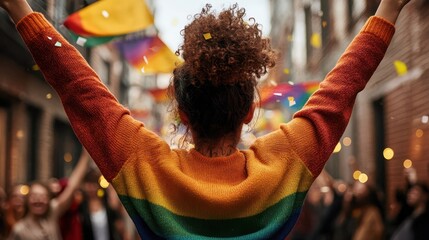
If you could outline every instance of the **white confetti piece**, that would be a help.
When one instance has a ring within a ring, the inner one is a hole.
[[[87,39],[86,38],[78,37],[76,43],[81,46],[84,46],[87,41]]]
[[[109,16],[109,15],[108,11],[104,10],[102,10],[102,13],[103,17],[108,18]]]
[[[143,73],[145,73],[145,70],[143,66],[141,69],[142,74]]]
[[[275,96],[282,96],[282,93],[274,93]]]
[[[143,56],[143,57],[145,64],[148,64],[148,60],[146,56]]]
[[[421,121],[423,124],[427,124],[429,121],[429,116],[425,115],[423,116],[422,117]]]
[[[289,105],[290,107],[295,105],[297,103],[294,101],[289,101]]]
[[[62,46],[61,42],[57,41],[55,44],[56,47],[61,47]]]
[[[52,37],[48,36],[47,38],[50,40],[52,40]]]
[[[287,82],[291,85],[294,85],[294,82],[290,81]]]

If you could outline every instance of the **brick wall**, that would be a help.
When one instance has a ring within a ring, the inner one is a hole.
[[[405,183],[403,162],[407,159],[411,159],[417,171],[419,179],[428,182],[429,154],[429,124],[422,123],[422,116],[429,115],[429,47],[427,43],[429,36],[429,4],[420,4],[423,2],[415,1],[402,12],[397,23],[397,31],[384,59],[371,80],[366,90],[359,96],[358,105],[360,132],[359,137],[361,144],[359,150],[363,164],[374,165],[374,161],[384,161],[386,172],[385,178],[388,202],[392,202],[395,189],[403,187]],[[395,154],[392,160],[376,159],[377,153],[384,150],[375,146],[374,136],[379,129],[374,128],[375,115],[373,105],[378,99],[382,99],[382,107],[384,111],[384,145],[393,149]],[[393,63],[398,60],[404,62],[408,68],[408,73],[402,76],[398,76]],[[377,173],[375,168],[372,176]],[[419,128],[419,134],[415,134]]]

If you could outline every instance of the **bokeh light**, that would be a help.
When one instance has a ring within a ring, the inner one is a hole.
[[[390,160],[394,157],[394,153],[393,149],[389,148],[385,148],[383,152],[383,155],[386,160]]]
[[[361,175],[361,171],[357,170],[355,172],[354,170],[353,177],[355,180],[358,180],[360,175]]]
[[[407,169],[412,167],[412,161],[409,159],[405,159],[407,160],[404,160],[403,164],[404,168],[408,168]]]
[[[342,147],[340,142],[338,142],[333,152],[336,153],[340,152]]]
[[[349,137],[345,137],[343,140],[344,147],[345,146],[350,146],[352,142],[351,138]]]
[[[368,177],[367,174],[363,173],[361,173],[358,180],[360,181],[358,182],[365,183],[368,181]]]

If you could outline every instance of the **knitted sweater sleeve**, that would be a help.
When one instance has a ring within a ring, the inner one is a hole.
[[[326,78],[320,83],[320,87],[310,98],[302,110],[298,111],[291,122],[282,126],[283,130],[289,135],[289,139],[296,150],[298,154],[314,176],[317,176],[332,153],[334,148],[340,139],[349,121],[356,96],[365,86],[377,68],[384,56],[395,30],[394,26],[389,22],[379,17],[372,16],[366,23],[360,32],[354,39],[340,58],[333,70],[327,74]]]
[[[132,119],[128,110],[124,108],[102,83],[96,74],[77,50],[63,38],[47,20],[39,13],[32,13],[17,23],[17,28],[36,62],[40,68],[46,80],[56,91],[60,97],[66,113],[77,136],[99,167],[106,179],[111,180],[117,173],[133,151],[133,138],[143,125],[139,122]]]

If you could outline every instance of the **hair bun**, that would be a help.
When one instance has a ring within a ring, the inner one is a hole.
[[[207,4],[200,13],[195,15],[193,21],[182,30],[182,34],[184,37],[184,42],[177,52],[179,54],[181,53],[189,72],[195,79],[195,84],[204,84],[208,82],[214,85],[239,83],[244,81],[255,80],[267,72],[267,68],[272,68],[275,64],[275,52],[271,48],[269,39],[262,37],[262,32],[259,28],[260,25],[255,22],[253,18],[249,19],[251,23],[247,22],[242,18],[245,16],[245,8],[239,8],[237,3],[216,15],[211,9],[211,5]]]

